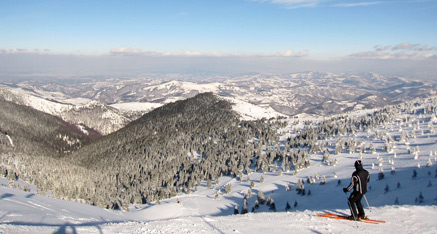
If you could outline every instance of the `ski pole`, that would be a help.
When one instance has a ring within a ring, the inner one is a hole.
[[[366,194],[363,195],[368,206],[369,212],[371,212],[371,208],[365,195]]]
[[[353,217],[356,222],[357,220],[353,211],[352,210],[351,204],[349,200],[349,198],[347,192],[345,192],[349,207],[351,211]],[[358,224],[359,223],[355,222],[356,224],[356,228],[358,228]]]
[[[352,212],[352,207],[350,202],[349,199],[347,192],[346,193],[345,192],[348,203],[350,209],[353,217],[355,219],[353,220],[357,220],[353,211]]]

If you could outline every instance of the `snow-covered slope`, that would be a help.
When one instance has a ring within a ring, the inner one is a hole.
[[[18,88],[9,88],[0,86],[0,95],[5,98],[5,100],[13,102],[17,104],[28,106],[40,111],[53,115],[58,115],[63,112],[70,110],[74,106],[72,105],[59,103],[57,102],[51,101],[41,97],[35,96],[33,92],[25,90]]]
[[[76,125],[80,128],[82,124],[97,131],[101,134],[106,135],[120,129],[133,120],[139,117],[145,111],[118,109],[101,103],[97,101],[92,101],[88,99],[64,99],[63,95],[51,95],[50,93],[39,91],[41,92],[30,91],[20,88],[9,88],[0,86],[0,94],[5,100],[13,102],[20,105],[28,106],[40,111],[59,117],[65,121]],[[62,101],[67,101],[64,103],[47,98],[54,96],[58,97],[63,96]]]
[[[127,103],[118,103],[110,105],[112,107],[122,110],[127,111],[131,111],[148,112],[161,106],[163,105],[159,103],[151,103],[133,102],[129,102]]]
[[[226,97],[221,97],[228,101],[232,103],[233,103],[233,110],[237,112],[241,117],[241,119],[246,120],[253,120],[265,118],[267,119],[281,117],[279,116],[285,117],[287,117],[286,116],[274,110],[270,107],[263,108],[263,107],[252,104],[248,102],[242,101],[234,98]]]
[[[294,232],[307,233],[435,233],[437,226],[435,219],[437,212],[437,120],[435,109],[429,113],[428,107],[435,106],[437,99],[428,99],[426,104],[410,103],[411,110],[399,111],[396,120],[372,128],[367,131],[341,136],[337,138],[319,141],[332,149],[337,141],[354,139],[361,140],[366,147],[374,146],[375,152],[349,152],[345,148],[338,154],[331,153],[327,164],[322,162],[323,155],[319,152],[310,156],[311,167],[297,171],[286,171],[280,172],[271,165],[272,170],[264,173],[256,172],[244,175],[242,179],[225,176],[219,178],[219,182],[211,188],[207,188],[205,180],[197,187],[198,191],[190,194],[181,194],[168,200],[162,200],[159,204],[131,205],[128,212],[114,211],[68,201],[62,201],[37,195],[35,190],[28,192],[16,191],[5,186],[16,187],[24,182],[11,182],[1,179],[3,185],[0,189],[0,232],[9,233],[200,233],[286,233]],[[345,195],[341,188],[348,186],[353,170],[353,162],[359,158],[371,175],[371,179],[366,197],[370,204],[369,208],[363,199],[366,214],[371,218],[386,220],[385,224],[369,224],[321,218],[315,215],[320,212],[328,211],[344,214],[349,214]],[[287,126],[277,131],[283,140],[293,135],[297,130],[310,126],[317,126],[318,121],[324,117],[286,118]],[[271,210],[271,206],[261,205],[251,213],[260,190],[274,201],[276,212]],[[246,194],[249,213],[242,215],[233,215],[235,205],[240,212]],[[305,182],[305,195],[297,194],[295,188],[299,179]],[[393,150],[384,150],[385,144],[381,137],[390,137]],[[373,112],[369,110],[352,114],[349,116],[361,116]],[[232,191],[228,194],[224,188],[226,184],[231,184]],[[287,203],[291,205],[289,212],[284,211]],[[248,195],[252,181],[254,186]],[[321,183],[324,176],[327,183]],[[408,136],[403,140],[402,135]]]
[[[129,212],[112,211],[68,201],[56,200],[3,187],[0,190],[0,203],[2,208],[0,212],[0,232],[5,233],[88,233],[180,233],[329,233],[435,233],[436,224],[435,217],[437,210],[437,206],[386,206],[373,208],[369,215],[388,221],[384,224],[370,224],[360,223],[356,225],[352,222],[327,219],[316,217],[318,210],[310,210],[287,212],[275,212],[250,213],[243,215],[236,215],[220,216],[195,214],[184,216],[178,216],[185,210],[191,210],[196,209],[184,204],[174,204],[162,206],[158,209],[151,208]],[[335,211],[339,213],[349,213],[343,207]]]

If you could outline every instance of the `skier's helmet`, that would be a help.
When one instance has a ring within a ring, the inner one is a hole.
[[[357,162],[356,160],[354,165],[357,170],[359,169],[363,169],[363,166],[361,160],[357,160]]]

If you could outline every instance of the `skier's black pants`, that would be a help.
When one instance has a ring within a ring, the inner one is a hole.
[[[361,200],[363,196],[364,195],[358,192],[353,192],[350,196],[348,200],[348,204],[350,208],[352,216],[353,215],[357,220],[360,216],[362,219],[365,215],[363,207],[361,203]],[[357,212],[356,208],[357,207],[358,209],[358,215]],[[355,208],[355,203],[356,205],[356,206]]]

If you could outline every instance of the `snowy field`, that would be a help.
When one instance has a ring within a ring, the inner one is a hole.
[[[329,159],[331,163],[322,163],[322,153],[311,154],[311,166],[298,172],[284,171],[280,176],[277,170],[263,173],[255,172],[243,176],[243,180],[224,176],[211,189],[206,187],[206,181],[198,187],[198,191],[164,200],[159,204],[131,205],[128,212],[109,210],[72,201],[59,200],[35,194],[36,189],[26,192],[9,188],[8,183],[24,185],[23,181],[10,182],[0,178],[0,233],[7,233],[437,233],[437,139],[435,114],[402,114],[397,121],[376,127],[367,132],[359,132],[356,136],[343,136],[363,140],[365,145],[374,144],[375,153],[342,152],[336,155],[332,151]],[[317,213],[327,211],[346,215],[350,214],[342,188],[349,184],[351,174],[354,170],[353,163],[360,158],[371,175],[367,197],[370,207],[362,200],[367,215],[373,219],[386,220],[385,224],[371,224],[316,217]],[[384,151],[384,143],[377,136],[383,132],[397,140],[402,131],[408,132],[410,138],[406,141],[396,140],[392,142],[393,150],[389,152]],[[264,204],[252,212],[259,190],[275,201],[276,213]],[[246,200],[249,213],[234,215],[234,209],[237,205],[240,212],[243,205],[243,197],[249,193],[251,182],[255,184]],[[302,127],[302,120],[299,125],[293,125],[296,119],[288,119],[290,125],[277,131],[283,133],[282,139],[286,138],[292,129]],[[306,195],[297,194],[295,188],[299,178],[305,181]],[[228,195],[224,189],[226,184],[232,184],[232,190]],[[320,183],[323,176],[327,179],[325,185]],[[292,208],[285,210],[287,202]],[[326,143],[336,143],[333,139]],[[312,182],[307,181],[312,177]]]
[[[274,212],[248,213],[244,215],[229,215],[223,216],[191,214],[183,217],[184,209],[189,209],[194,213],[194,208],[188,208],[183,205],[166,205],[156,211],[156,218],[154,212],[147,212],[147,209],[141,211],[127,212],[113,211],[67,201],[56,200],[2,187],[0,191],[1,217],[0,233],[436,233],[437,224],[435,220],[437,213],[437,206],[410,206],[412,205],[374,207],[368,212],[368,216],[388,221],[384,224],[370,224],[321,218],[315,214],[324,210],[315,208],[301,211],[286,212],[282,211]],[[350,212],[343,204],[337,209],[328,209],[345,215]],[[331,199],[327,198],[327,203]]]

